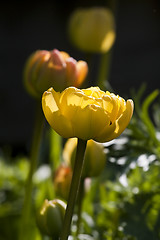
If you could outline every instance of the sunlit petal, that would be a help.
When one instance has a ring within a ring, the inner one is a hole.
[[[82,90],[86,95],[96,98],[100,98],[104,96],[105,94],[105,92],[101,91],[99,87],[89,87],[91,88],[83,89]]]
[[[42,106],[44,114],[46,118],[46,119],[51,126],[57,133],[66,138],[73,134],[73,129],[71,124],[69,120],[62,115],[60,110],[59,108],[59,104],[58,100],[60,96],[60,94],[55,92],[54,89],[52,93],[52,91],[45,92],[43,95],[42,100]]]
[[[112,124],[110,126],[106,126],[98,136],[94,139],[100,142],[106,142],[111,140],[119,136],[125,129],[128,125],[131,119],[133,112],[133,101],[131,100],[127,100],[126,107],[126,109],[122,115]]]

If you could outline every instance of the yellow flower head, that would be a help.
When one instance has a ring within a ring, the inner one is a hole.
[[[80,8],[75,10],[71,15],[68,24],[68,32],[71,42],[78,48],[83,51],[90,52],[100,52],[104,53],[110,50],[115,41],[116,34],[115,27],[115,21],[114,16],[110,9],[103,7],[93,7],[89,8]]]
[[[56,48],[51,51],[43,50],[38,50],[31,54],[31,55],[27,60],[24,69],[24,83],[28,92],[35,97],[41,97],[44,91],[52,86],[53,86],[56,91],[62,91],[67,87],[72,86],[79,87],[85,79],[88,72],[88,66],[86,62],[81,60],[77,61],[73,58],[66,52],[57,50]]]
[[[86,140],[92,139],[98,142],[104,142],[109,141],[119,136],[125,129],[129,123],[131,119],[133,112],[133,101],[129,99],[126,101],[119,96],[109,92],[100,91],[99,87],[92,87],[85,89],[78,89],[74,87],[70,87],[61,92],[56,92],[52,87],[43,93],[42,100],[42,107],[46,118],[49,123],[54,130],[64,138],[69,138],[76,137],[81,139]]]

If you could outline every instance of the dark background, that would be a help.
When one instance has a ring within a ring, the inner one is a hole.
[[[35,103],[34,99],[28,95],[23,86],[22,75],[24,63],[29,55],[34,51],[38,49],[42,49],[51,50],[55,48],[68,52],[73,57],[78,60],[83,59],[83,53],[73,47],[69,41],[66,29],[68,19],[72,11],[78,7],[95,6],[116,6],[115,10],[116,24],[116,41],[112,50],[112,60],[109,78],[109,81],[115,92],[122,96],[129,96],[131,87],[137,91],[144,81],[147,83],[146,95],[160,86],[160,14],[159,1],[150,0],[110,1],[88,1],[82,0],[80,1],[67,1],[63,4],[62,1],[42,1],[29,3],[25,1],[18,3],[14,2],[10,3],[5,2],[0,4],[0,94],[0,147],[11,146],[14,152],[19,151],[27,151],[32,134]]]

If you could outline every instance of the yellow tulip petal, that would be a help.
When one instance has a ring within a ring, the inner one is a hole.
[[[97,135],[94,139],[95,141],[103,143],[104,142],[106,142],[112,140],[112,136],[116,128],[116,122],[112,123],[114,124],[110,124],[106,125],[104,129],[99,133]]]
[[[62,105],[67,103],[67,100],[68,96],[69,96],[73,93],[75,93],[79,91],[81,91],[75,87],[69,87],[67,88],[61,93],[60,104],[62,104]]]
[[[62,107],[61,110],[64,116],[65,115],[68,119],[72,119],[75,115],[77,111],[76,106],[79,108],[83,109],[87,106],[93,104],[95,105],[98,104],[95,100],[95,99],[89,96],[84,95],[84,93],[82,91],[75,88],[69,88],[64,91],[65,92],[62,97],[61,104]],[[74,108],[72,107],[73,105],[74,107]]]
[[[96,98],[100,98],[104,96],[105,94],[105,92],[101,91],[99,87],[89,87],[91,88],[83,89],[82,90],[86,95]]]
[[[89,105],[93,104],[95,105],[99,105],[99,103],[93,98],[89,96],[87,96],[80,92],[76,92],[78,93],[75,93],[72,99],[70,99],[70,104],[72,105],[74,104],[75,106],[74,101],[74,97],[75,99],[79,99],[78,103],[79,102],[80,103],[79,106],[81,106],[82,109]]]
[[[133,112],[134,105],[132,100],[127,100],[126,105],[126,109],[121,115],[118,119],[117,122],[119,127],[118,131],[115,131],[116,136],[117,134],[120,135],[125,129],[128,125],[131,119]]]
[[[68,116],[73,117],[71,116],[75,113],[69,112],[68,106],[72,104],[77,105],[75,106],[79,106],[79,100],[80,102],[81,98],[74,98],[74,101],[72,97],[73,95],[74,97],[74,95],[78,90],[77,88],[73,87],[68,87],[70,88],[66,88],[61,94],[60,100],[61,112],[61,113],[67,117]]]
[[[117,114],[117,118],[125,111],[126,107],[126,102],[123,98],[119,97],[118,100],[119,98],[119,109]]]
[[[72,121],[72,125],[74,126],[74,134],[80,138],[85,139],[83,140],[90,139],[94,139],[94,138],[98,133],[101,129],[105,127],[105,125],[109,123],[109,118],[101,107],[93,105],[88,105],[83,109],[79,107],[75,107],[77,109],[74,116],[71,121]],[[73,105],[72,108],[74,108],[74,107]]]
[[[59,105],[60,93],[53,90],[55,89],[51,88],[46,91],[44,93],[42,97],[42,106],[43,108],[44,99],[45,101],[45,106],[51,108],[49,109],[53,112],[55,112],[59,110]]]
[[[119,96],[114,95],[116,94],[110,94],[110,95],[112,99],[113,108],[112,112],[110,116],[111,117],[111,121],[113,122],[117,119],[119,118],[119,117],[125,109],[126,107],[126,103],[124,99],[119,97]]]
[[[105,110],[110,116],[112,122],[114,121],[115,117],[114,117],[117,111],[117,105],[115,100],[114,102],[114,99],[107,95],[108,96],[104,96],[102,99],[103,107]]]
[[[106,142],[111,140],[119,136],[125,129],[128,125],[131,119],[133,112],[133,101],[131,100],[127,100],[126,106],[126,110],[123,113],[119,118],[119,119],[114,122],[114,123],[109,126],[106,126],[103,130],[95,139],[96,141],[101,142]]]
[[[64,162],[68,164],[66,165],[70,165],[71,163],[71,161],[70,163],[71,159],[74,149],[76,148],[78,139],[76,138],[69,138],[66,142],[64,146],[62,154]]]
[[[119,119],[120,114],[125,110],[125,100],[116,95],[111,93],[112,94],[108,94],[102,97],[103,109],[104,107],[105,111],[107,111],[108,115],[109,114],[111,122],[113,123],[118,117]]]
[[[42,100],[42,105],[43,111],[47,121],[56,132],[65,138],[67,138],[72,137],[73,133],[73,129],[71,124],[69,120],[62,115],[60,110],[59,107],[59,103],[60,93],[55,92],[53,89],[50,89],[50,91],[46,91],[43,95]]]
[[[91,105],[90,107],[92,111],[91,112],[91,121],[90,125],[91,125],[92,139],[94,139],[98,134],[98,133],[102,131],[102,130],[105,126],[110,124],[110,120],[109,116],[105,110],[104,112],[104,109],[96,105]]]
[[[81,109],[81,107],[76,106],[72,105],[74,106],[70,106],[70,112],[74,112],[75,114],[71,121],[73,128],[74,136],[84,140],[90,139],[92,134],[90,129],[91,115],[89,108],[89,106],[83,109]]]
[[[65,138],[70,138],[75,137],[73,129],[73,126],[72,126],[70,121],[64,116],[59,113],[60,112],[55,112],[54,114],[50,115],[50,120],[48,117],[48,121],[53,129],[60,135]]]

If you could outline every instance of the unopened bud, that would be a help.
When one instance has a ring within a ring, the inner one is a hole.
[[[103,53],[109,51],[113,44],[115,40],[115,21],[114,16],[110,9],[102,7],[93,7],[85,9],[81,8],[76,10],[71,14],[68,25],[68,31],[69,37],[72,43],[78,48],[83,51],[88,52],[99,52]]]
[[[37,224],[40,230],[43,234],[55,238],[53,239],[58,239],[62,230],[64,215],[65,215],[66,203],[58,199],[53,200],[49,201],[46,199],[43,204],[37,215]]]
[[[38,50],[31,54],[27,60],[24,69],[24,83],[27,90],[31,95],[35,97],[40,98],[43,92],[51,87],[52,87],[57,91],[63,91],[67,87],[72,86],[79,87],[85,79],[88,72],[88,66],[86,62],[81,60],[77,61],[71,57],[65,52],[55,49],[51,51],[42,50]]]

